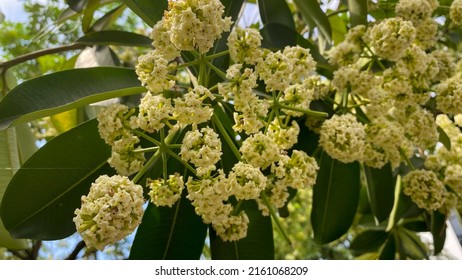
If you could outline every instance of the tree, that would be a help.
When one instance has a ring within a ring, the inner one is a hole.
[[[5,95],[0,102],[0,128],[7,132],[35,119],[73,110],[74,128],[64,130],[26,160],[11,178],[2,201],[0,213],[5,227],[13,237],[37,240],[61,239],[78,231],[88,247],[101,251],[136,231],[129,259],[198,259],[209,247],[211,259],[273,259],[277,255],[280,235],[289,246],[294,243],[292,228],[308,236],[321,255],[311,254],[316,257],[337,258],[335,252],[341,252],[340,259],[350,257],[382,259],[425,259],[442,251],[445,239],[446,220],[450,212],[459,207],[462,189],[460,148],[462,111],[462,99],[456,63],[462,12],[462,1],[411,0],[366,2],[350,0],[337,3],[295,0],[255,1],[262,21],[248,27],[238,25],[246,0],[122,1],[80,1],[68,1],[67,12],[81,15],[83,35],[72,43],[14,58],[0,64],[5,85],[7,70],[18,63],[47,54],[95,46],[88,50],[97,59],[78,68],[58,71],[26,81],[16,87],[4,88]],[[151,28],[150,37],[128,30],[106,29],[125,7],[129,8]],[[136,65],[120,67],[120,54],[113,46],[134,46],[146,48],[136,54]],[[418,232],[431,231],[433,238],[432,251],[419,239]],[[93,19],[107,3],[115,5],[97,20]],[[294,211],[301,201],[310,204],[306,212]],[[310,254],[298,254],[296,258],[308,258]]]

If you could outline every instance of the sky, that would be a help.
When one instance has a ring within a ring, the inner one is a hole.
[[[16,22],[21,21],[25,21],[27,17],[24,12],[23,8],[23,4],[21,0],[0,0],[0,11],[4,14],[5,18],[11,21]]]

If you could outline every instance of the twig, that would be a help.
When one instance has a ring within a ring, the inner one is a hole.
[[[86,247],[86,245],[84,241],[82,239],[75,247],[74,249],[69,255],[66,259],[67,260],[75,260],[80,251]]]

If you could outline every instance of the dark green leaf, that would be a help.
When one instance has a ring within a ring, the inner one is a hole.
[[[352,27],[359,25],[367,25],[367,0],[348,0],[348,9],[350,13],[350,22]]]
[[[156,22],[162,19],[164,12],[168,7],[168,0],[123,0],[124,3],[136,14],[149,26],[152,27],[156,24]]]
[[[313,22],[315,23],[319,30],[321,35],[330,43],[332,34],[330,23],[328,18],[321,8],[317,0],[294,0],[294,1],[303,17],[307,20],[308,23]],[[314,26],[311,27],[314,28]]]
[[[27,81],[14,88],[11,92],[0,101],[0,129],[4,129],[19,122],[24,122],[51,115],[96,102],[116,97],[138,94],[147,90],[140,86],[140,82],[134,70],[132,69],[112,67],[96,67],[94,68],[74,69],[62,71],[38,77]]]
[[[396,246],[395,239],[394,235],[389,235],[388,239],[386,243],[380,252],[379,260],[394,260],[395,258],[396,250]]]
[[[446,149],[450,150],[451,148],[451,141],[450,139],[443,129],[439,126],[437,126],[437,130],[439,134],[439,142],[440,142],[444,145]]]
[[[223,242],[220,237],[216,235],[212,228],[210,230],[210,240],[212,259],[229,260],[267,260],[274,259],[274,253],[273,232],[271,218],[267,216],[263,216],[254,201],[246,201],[241,205],[241,209],[246,213],[250,220],[247,235],[246,237],[236,242]]]
[[[82,37],[75,42],[87,45],[113,45],[132,46],[151,47],[152,41],[150,38],[140,34],[130,32],[113,30],[106,30],[108,31],[103,31],[87,33]]]
[[[92,23],[95,12],[99,6],[101,0],[91,0],[86,7],[82,12],[83,12],[82,22],[81,24],[82,30],[85,34],[86,33],[90,31],[91,22]]]
[[[259,0],[258,3],[260,15],[262,21],[264,25],[272,23],[278,23],[287,27],[291,29],[295,30],[295,24],[292,13],[286,1],[284,0]]]
[[[160,260],[188,260],[200,259],[207,231],[207,227],[202,221],[200,217],[195,214],[194,209],[189,200],[183,195],[180,201],[175,204],[172,208],[166,207],[157,207],[150,203],[145,211],[142,222],[137,231],[132,247],[129,258],[133,260],[147,259]]]
[[[89,31],[94,32],[101,31],[106,29],[122,14],[126,8],[126,6],[122,4],[108,12],[100,18],[97,20],[95,22],[91,27]]]
[[[350,245],[350,249],[354,251],[358,255],[371,252],[374,252],[380,249],[388,239],[389,233],[382,231],[368,230],[361,233],[357,236],[355,238]]]
[[[314,239],[317,243],[324,244],[336,240],[348,231],[354,219],[358,205],[360,190],[360,182],[359,165],[357,162],[346,164],[331,158],[325,151],[320,158],[320,170],[318,171],[317,180],[313,190],[313,201],[311,219],[314,235]]]
[[[443,250],[445,244],[446,238],[446,227],[447,229],[446,220],[447,219],[446,215],[438,211],[434,211],[432,212],[431,221],[431,231],[433,238],[433,242],[434,250],[433,254],[437,255],[438,254]]]
[[[75,11],[80,13],[84,8],[86,5],[88,0],[66,0],[67,3],[71,9]]]
[[[88,193],[91,183],[101,174],[113,174],[112,170],[106,162],[110,155],[110,147],[101,139],[97,129],[97,120],[92,120],[56,137],[50,141],[27,160],[13,177],[5,193],[1,207],[1,216],[5,226],[15,238],[25,238],[42,240],[61,239],[75,232],[75,226],[72,220],[75,209],[80,207],[80,199],[82,195]]]
[[[279,23],[270,23],[261,28],[260,32],[263,38],[262,43],[262,47],[275,50],[282,49],[286,46],[292,46],[296,45],[297,39],[297,33],[292,29],[286,26]]]
[[[366,179],[366,185],[369,203],[373,214],[379,222],[383,221],[387,219],[392,209],[394,204],[394,200],[395,180],[393,176],[391,166],[390,164],[387,164],[380,169],[374,168],[368,166],[364,166],[364,171]]]
[[[428,259],[428,254],[426,245],[422,242],[419,236],[414,232],[403,227],[398,227],[393,231],[395,236],[396,243],[399,255],[401,259],[408,259],[408,258],[417,260]]]

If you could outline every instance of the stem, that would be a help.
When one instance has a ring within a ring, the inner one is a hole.
[[[30,53],[19,56],[11,60],[3,62],[0,63],[0,67],[2,70],[2,72],[14,66],[27,61],[30,60],[35,59],[39,57],[51,54],[62,52],[73,50],[82,49],[88,46],[85,45],[80,43],[73,43],[71,44],[65,45],[53,48],[49,48],[32,52]]]
[[[157,150],[156,152],[148,161],[138,172],[135,176],[132,181],[136,184],[141,178],[148,170],[151,166],[155,164],[161,154],[160,150]]]
[[[173,157],[180,162],[195,175],[196,175],[196,169],[191,166],[191,165],[180,158],[177,154],[170,150],[167,150],[167,153],[171,155]]]
[[[151,147],[149,148],[141,148],[133,150],[134,153],[138,153],[153,152],[157,151],[160,148],[158,147]]]
[[[207,65],[212,69],[222,78],[226,80],[227,78],[226,79],[226,74],[220,69],[211,63],[212,62],[206,61]]]
[[[162,146],[161,144],[160,150],[162,153],[163,174],[163,177],[166,182],[168,179],[168,167],[167,163],[168,159],[167,154],[168,150],[169,150],[165,142],[165,133],[164,129],[160,129],[161,141]]]
[[[151,137],[142,132],[139,131],[135,129],[136,130],[132,130],[134,134],[136,134],[138,136],[143,138],[160,147],[162,144],[162,143]]]
[[[230,147],[232,151],[238,160],[239,161],[241,161],[241,155],[234,142],[231,138],[226,130],[223,126],[219,119],[214,115],[213,114],[212,119],[213,123],[217,126],[223,136]]]
[[[207,56],[206,57],[207,60],[212,60],[219,57],[226,55],[229,53],[229,50],[225,50],[225,51],[220,52]]]
[[[409,158],[407,157],[404,151],[401,147],[399,147],[399,151],[401,156],[404,160],[411,170],[416,170]]]
[[[268,200],[268,198],[265,192],[263,190],[261,193],[261,197],[263,201],[267,207],[269,211],[271,216],[277,227],[290,247],[293,248],[292,243],[289,237],[284,229],[280,223],[279,218],[276,214],[273,208],[270,204]]]
[[[328,117],[328,113],[324,112],[315,111],[308,109],[297,108],[295,107],[285,105],[278,102],[274,102],[273,105],[274,106],[278,108],[280,108],[294,111],[301,112],[307,115],[318,118],[326,118]]]

